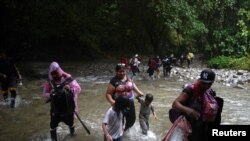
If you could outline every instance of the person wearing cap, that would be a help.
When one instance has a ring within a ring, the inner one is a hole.
[[[199,79],[194,82],[194,84],[186,85],[179,96],[176,98],[172,104],[172,108],[183,114],[190,123],[192,128],[192,133],[188,136],[188,140],[191,141],[206,141],[208,138],[208,133],[209,125],[211,125],[214,121],[215,123],[215,118],[219,112],[218,107],[219,109],[218,104],[215,98],[215,92],[211,87],[215,80],[215,72],[210,69],[204,69],[201,73]],[[211,115],[215,115],[209,117],[206,112],[204,112],[207,105],[207,97],[209,97],[213,100],[209,104],[213,105],[210,110],[214,113],[210,113]]]
[[[106,98],[109,103],[113,106],[115,103],[117,98],[121,96],[122,97],[128,99],[129,99],[130,103],[128,108],[124,111],[124,115],[126,119],[125,128],[124,130],[126,130],[131,127],[132,127],[135,122],[136,116],[135,112],[134,99],[134,92],[138,93],[137,94],[137,96],[142,96],[144,95],[142,91],[139,90],[139,89],[133,80],[128,78],[126,74],[127,72],[125,64],[120,63],[118,64],[117,64],[115,68],[116,74],[110,81],[110,82],[108,85],[106,93]]]

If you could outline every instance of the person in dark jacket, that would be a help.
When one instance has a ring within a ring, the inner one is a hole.
[[[8,94],[10,91],[11,95],[10,102],[10,107],[13,108],[15,107],[15,101],[17,93],[17,86],[18,82],[20,82],[22,77],[17,67],[11,58],[8,58],[5,53],[6,52],[0,52],[0,77],[1,85],[3,96],[4,101],[7,103],[9,102]]]

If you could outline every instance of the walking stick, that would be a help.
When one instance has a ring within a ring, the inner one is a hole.
[[[74,112],[80,122],[88,134],[90,134],[90,131],[89,130],[80,118],[78,114],[75,112]]]

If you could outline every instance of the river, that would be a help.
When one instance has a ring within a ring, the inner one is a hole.
[[[49,126],[50,118],[49,113],[50,105],[45,103],[41,96],[43,84],[46,80],[49,63],[24,63],[21,67],[23,78],[23,85],[18,88],[17,104],[15,109],[11,109],[6,106],[2,100],[0,103],[0,141],[50,141]],[[115,73],[114,70],[114,63],[64,63],[60,64],[66,72],[70,72],[75,79],[79,82],[82,88],[78,101],[79,109],[79,116],[89,129],[92,134],[88,135],[77,118],[75,120],[75,124],[77,136],[70,138],[68,128],[64,123],[60,123],[57,131],[61,141],[103,141],[103,134],[101,125],[105,112],[110,106],[105,98],[105,94],[108,83]],[[150,130],[148,136],[142,135],[138,120],[139,104],[137,101],[135,102],[137,117],[135,125],[124,134],[124,141],[159,141],[163,138],[171,124],[168,118],[168,111],[174,99],[178,96],[182,89],[182,85],[189,82],[182,81],[174,77],[163,78],[152,80],[145,79],[142,71],[134,80],[139,88],[145,93],[152,93],[154,96],[153,104],[155,108],[158,120],[153,119],[152,114],[150,117]],[[239,89],[222,85],[218,83],[214,83],[213,87],[219,97],[224,98],[224,107],[222,115],[222,124],[234,124],[241,125],[250,124],[250,95],[250,89]]]

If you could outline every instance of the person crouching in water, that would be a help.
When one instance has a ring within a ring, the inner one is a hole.
[[[106,115],[105,113],[104,119],[102,124],[102,128],[104,133],[104,140],[107,141],[122,141],[122,136],[124,131],[123,129],[124,121],[123,116],[123,112],[129,105],[129,100],[120,96],[120,97],[117,98],[115,104],[107,110]]]
[[[60,67],[57,62],[53,62],[50,64],[48,76],[50,78],[44,83],[42,96],[46,98],[46,103],[50,102],[51,104],[50,114],[51,118],[50,125],[50,132],[52,141],[57,141],[57,136],[56,129],[59,123],[63,121],[63,122],[69,126],[71,136],[75,136],[74,121],[74,113],[77,112],[78,108],[77,103],[78,96],[81,90],[80,86],[79,85],[76,80],[73,79],[70,74],[64,72]]]
[[[156,113],[155,113],[153,105],[151,104],[153,100],[153,95],[151,94],[146,94],[145,100],[142,99],[142,97],[135,97],[137,98],[139,103],[141,104],[139,118],[140,126],[142,130],[142,133],[146,135],[147,135],[147,131],[149,130],[149,117],[152,110],[152,113],[155,119],[157,119]]]

